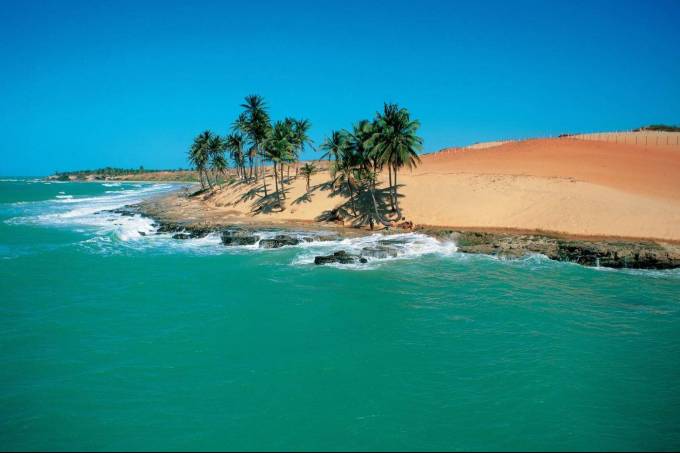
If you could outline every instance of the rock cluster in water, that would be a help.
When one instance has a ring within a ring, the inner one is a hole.
[[[332,254],[324,256],[316,256],[314,260],[314,265],[333,264],[335,263],[342,264],[367,263],[367,259],[359,255],[350,254],[345,251],[337,251]]]
[[[273,238],[269,239],[262,239],[259,244],[259,248],[279,248],[285,246],[293,246],[298,244],[302,241],[300,239],[287,235],[278,235]],[[309,237],[309,241],[313,240]]]
[[[237,246],[252,245],[256,243],[260,240],[260,237],[248,231],[242,230],[233,230],[231,231],[223,231],[221,234],[221,240],[224,245],[229,246]]]

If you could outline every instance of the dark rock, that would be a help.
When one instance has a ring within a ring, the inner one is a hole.
[[[680,267],[680,246],[669,244],[646,241],[635,241],[625,242],[619,241],[565,240],[546,236],[507,234],[480,232],[461,232],[450,231],[437,233],[438,238],[455,240],[459,252],[487,254],[511,258],[517,258],[533,253],[542,254],[553,260],[566,261],[588,266],[598,266],[614,268],[656,269],[670,269]]]
[[[221,237],[222,243],[227,246],[235,246],[252,245],[258,242],[260,238],[256,235],[254,235],[247,231],[237,230],[235,231],[226,231],[222,232]]]
[[[212,232],[212,229],[208,228],[200,227],[188,227],[187,230],[190,235],[192,239],[201,238],[205,237]]]
[[[278,235],[271,239],[264,239],[260,240],[259,245],[260,248],[278,248],[286,246],[296,245],[300,243],[300,240],[291,236],[287,235]]]
[[[178,223],[166,222],[159,222],[159,225],[157,231],[158,234],[167,233],[172,233],[184,231],[185,229],[183,225]]]
[[[173,239],[192,239],[205,237],[213,231],[211,228],[202,226],[188,226],[180,223],[164,222],[159,222],[155,224],[157,227],[156,234],[173,233],[178,233],[173,235]]]
[[[146,236],[146,233],[141,231],[138,231],[138,233],[142,236]]]
[[[374,258],[378,259],[395,258],[398,254],[398,250],[394,247],[382,245],[370,247],[365,247],[362,249],[361,256]]]
[[[670,269],[680,267],[680,254],[658,244],[649,242],[628,243],[595,242],[579,241],[558,241],[558,250],[555,259],[591,266],[600,266],[614,268],[657,269]]]
[[[366,258],[361,257],[357,255],[353,255],[349,254],[345,251],[337,251],[330,255],[324,256],[316,256],[313,264],[319,265],[335,263],[346,264],[350,264],[358,262],[363,263],[367,262]]]

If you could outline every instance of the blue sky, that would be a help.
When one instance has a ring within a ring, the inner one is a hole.
[[[680,1],[539,1],[535,2],[419,1],[374,1],[209,2],[93,1],[75,2],[63,1],[3,1],[0,13],[0,175],[49,174],[56,170],[112,166],[170,168],[186,166],[185,153],[194,135],[207,128],[224,134],[238,113],[242,97],[253,92],[265,96],[274,119],[289,116],[309,118],[313,125],[311,135],[318,144],[329,132],[373,116],[386,100],[406,106],[420,122],[426,151],[494,139],[629,128],[650,123],[680,124]]]

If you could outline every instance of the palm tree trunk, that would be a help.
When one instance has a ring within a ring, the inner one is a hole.
[[[374,190],[373,188],[369,188],[369,189],[374,207],[374,210],[377,218],[383,225],[388,227],[392,225],[387,221],[383,219],[379,212],[376,199],[375,200]]]
[[[395,170],[394,177],[394,197],[396,209],[399,222],[402,218],[402,214],[399,205],[397,189],[397,174],[398,170],[395,166],[394,172]]]
[[[354,195],[351,183],[348,178],[347,183],[350,194],[350,198],[353,214],[356,218],[357,215],[354,197]]]
[[[281,204],[280,193],[279,194],[278,181],[277,166],[276,162],[273,162],[275,180],[277,199],[280,207]]]
[[[205,176],[208,183],[210,189],[212,190],[213,186],[213,184],[210,178],[209,171],[210,170],[206,170],[205,172]]]
[[[283,168],[283,163],[280,164],[280,169],[281,187],[281,191],[283,195],[283,198],[286,199],[287,197],[285,193],[284,187]]]
[[[199,176],[199,181],[201,184],[202,190],[205,190],[205,184],[203,178],[202,169],[198,168],[197,167],[198,178]]]
[[[392,211],[394,211],[395,210],[394,199],[392,196],[393,187],[392,178],[392,168],[391,164],[388,163],[389,183],[390,199]]]
[[[268,196],[268,192],[266,178],[266,170],[264,166],[261,166],[261,171],[262,169],[261,175],[260,175],[262,179],[264,187],[264,196],[266,197]]]
[[[267,197],[268,195],[267,185],[266,180],[266,168],[264,165],[264,157],[259,151],[259,146],[258,148],[258,154],[260,155],[261,171],[262,169],[261,176],[263,181],[264,187],[264,196]],[[276,164],[274,162],[274,168]]]

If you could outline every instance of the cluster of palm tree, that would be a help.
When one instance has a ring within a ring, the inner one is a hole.
[[[402,220],[398,190],[398,173],[403,167],[412,168],[420,162],[418,152],[422,147],[422,140],[417,134],[420,125],[418,121],[411,119],[408,110],[397,105],[386,103],[382,111],[377,113],[372,121],[362,119],[349,130],[332,131],[320,147],[331,162],[330,169],[332,187],[346,188],[352,213],[356,218],[359,213],[358,200],[369,199],[372,206],[371,224],[376,220],[388,226],[392,220]],[[210,131],[204,131],[196,137],[189,151],[189,160],[196,169],[203,188],[213,188],[221,174],[224,179],[228,166],[226,151],[233,162],[236,176],[245,182],[262,182],[265,199],[269,196],[267,181],[267,167],[272,167],[277,205],[282,209],[282,199],[286,198],[285,185],[290,182],[290,170],[294,165],[297,177],[299,158],[306,146],[314,147],[308,133],[311,125],[309,121],[288,118],[272,123],[264,100],[261,96],[248,95],[241,106],[243,110],[232,125],[231,132],[223,138]],[[389,203],[391,214],[384,215],[377,198],[379,174],[385,170],[389,173],[389,185],[386,197],[383,192],[378,195],[381,203]],[[301,169],[309,193],[310,177],[319,170],[313,163],[307,163]],[[288,169],[288,176],[284,178],[284,167]]]
[[[363,191],[370,195],[375,219],[388,226],[391,222],[381,214],[376,197],[376,189],[379,173],[386,168],[389,174],[389,203],[397,219],[402,219],[402,214],[399,206],[397,176],[402,167],[413,168],[420,162],[417,152],[422,148],[422,140],[417,134],[420,122],[411,119],[408,110],[395,104],[385,104],[382,112],[378,112],[373,121],[362,120],[355,124],[351,130],[333,131],[320,147],[325,151],[324,156],[332,161],[330,169],[333,186],[346,186],[353,214],[357,215],[356,199]]]
[[[290,168],[297,163],[306,146],[313,147],[313,143],[308,134],[311,124],[308,120],[287,118],[272,125],[265,101],[260,95],[248,95],[241,106],[243,110],[233,124],[231,133],[222,138],[209,131],[205,131],[196,137],[189,151],[189,160],[196,169],[203,188],[213,188],[216,173],[224,175],[227,167],[226,150],[233,162],[237,177],[245,181],[263,181],[264,197],[268,197],[267,174],[267,164],[271,163],[274,171],[275,191],[280,206],[282,195],[285,199],[284,185],[286,181],[284,177],[284,165],[288,170],[288,180],[290,176]],[[210,177],[212,172],[213,181]]]
[[[228,166],[224,154],[224,142],[222,138],[212,132],[207,130],[197,136],[191,146],[189,152],[189,161],[197,170],[200,182],[204,189],[207,185],[210,189],[217,183],[219,174],[224,177]]]

